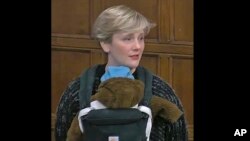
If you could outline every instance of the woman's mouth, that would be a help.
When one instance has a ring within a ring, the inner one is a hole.
[[[133,60],[138,60],[139,59],[139,55],[132,55],[129,57]]]

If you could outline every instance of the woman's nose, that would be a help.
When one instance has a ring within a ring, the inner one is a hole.
[[[135,40],[133,47],[133,49],[140,49],[141,48],[141,44],[139,40]]]

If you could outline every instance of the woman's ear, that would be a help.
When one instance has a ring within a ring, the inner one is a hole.
[[[105,53],[109,53],[110,49],[110,44],[105,42],[100,42],[100,44]]]

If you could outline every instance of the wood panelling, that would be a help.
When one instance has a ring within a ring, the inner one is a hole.
[[[91,28],[95,19],[100,13],[101,11],[110,6],[121,4],[127,5],[135,9],[144,15],[149,19],[157,24],[157,26],[151,30],[150,34],[146,38],[153,42],[168,43],[171,41],[172,44],[192,44],[193,40],[193,0],[182,0],[178,1],[172,0],[148,0],[146,4],[142,5],[140,4],[146,2],[143,0],[119,0],[121,1],[113,0],[95,0],[91,1],[87,0],[78,0],[74,1],[62,0],[52,0],[52,33],[64,34],[79,35],[84,35],[85,38],[90,38],[91,32]]]
[[[188,141],[193,141],[194,139],[194,128],[193,124],[189,124],[188,127]]]
[[[173,65],[172,69],[173,69],[171,76],[173,77],[172,79],[172,83],[174,90],[175,88],[176,93],[180,98],[184,107],[185,107],[185,114],[188,121],[188,124],[193,124],[193,81],[193,58],[188,56],[174,56],[172,62],[173,60]]]
[[[99,64],[103,64],[107,62],[107,55],[101,50],[92,50],[91,53],[91,65]]]
[[[158,75],[164,80],[170,82],[170,76],[169,78],[170,72],[170,65],[169,60],[170,60],[168,55],[163,54],[159,54],[159,73]]]
[[[52,66],[51,64],[52,72],[52,99],[52,107],[51,111],[54,113],[56,112],[56,108],[60,99],[61,95],[67,86],[69,82],[73,80],[75,78],[82,72],[84,68],[90,66],[90,51],[84,51],[64,50],[59,50],[53,49],[52,52]]]
[[[141,65],[147,68],[153,73],[158,74],[158,69],[159,71],[158,66],[159,68],[158,61],[159,63],[158,59],[158,55],[148,54],[144,53],[144,55],[142,57],[140,64]]]
[[[51,141],[55,141],[55,127],[56,117],[55,113],[51,113]]]
[[[74,1],[66,0],[52,0],[52,32],[54,33],[67,34],[74,34],[85,35],[89,36],[90,34],[90,19],[89,21],[90,15],[90,11],[89,7],[90,3],[89,0],[72,0]]]
[[[159,14],[158,22],[159,20],[157,27],[158,25],[159,36],[158,41],[161,43],[169,43],[170,41],[170,7],[169,0],[160,0],[159,3],[159,13],[158,16]]]
[[[91,6],[90,11],[90,19],[91,27],[93,25],[95,20],[100,13],[104,10],[103,3],[103,1],[101,0],[90,0],[90,8]]]
[[[98,43],[94,40],[91,40],[82,38],[82,36],[71,36],[69,35],[67,36],[59,34],[52,34],[52,37],[51,44],[54,46],[65,48],[78,48],[79,50],[92,49],[100,49],[100,47]],[[165,44],[151,43],[146,40],[145,47],[145,51],[147,52],[158,53],[175,54],[179,54],[192,55],[193,53],[193,47],[190,45],[183,45]]]
[[[171,37],[173,38],[171,38],[173,42],[171,43],[180,44],[192,44],[193,40],[193,0],[170,0],[171,8],[170,12],[171,14]]]

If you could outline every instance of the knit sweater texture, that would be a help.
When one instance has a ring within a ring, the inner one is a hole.
[[[67,132],[70,127],[72,121],[75,116],[80,109],[79,101],[80,79],[78,76],[75,80],[71,81],[61,96],[59,104],[57,108],[56,118],[55,131],[55,135],[56,141],[66,141]],[[183,114],[176,123],[171,123],[160,117],[156,116],[153,122],[153,125],[151,131],[150,137],[150,141],[187,141],[188,139],[187,127],[186,125],[185,114]],[[167,99],[172,102],[176,104],[184,113],[183,108],[181,102],[168,83],[164,81],[159,77],[153,74],[152,87],[152,94]],[[94,85],[93,86],[93,94],[95,94],[98,87],[100,83],[100,78],[105,72],[105,64],[97,67]],[[133,76],[137,79],[137,71],[133,72]]]

